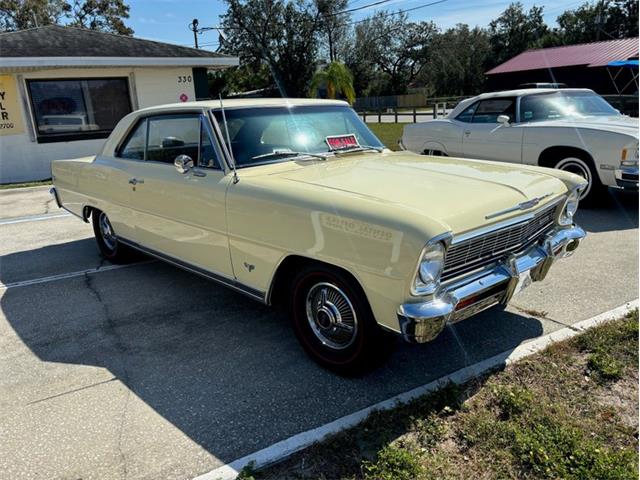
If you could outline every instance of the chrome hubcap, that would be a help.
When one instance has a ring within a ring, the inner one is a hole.
[[[357,319],[354,308],[346,294],[336,286],[329,283],[318,283],[309,290],[306,300],[306,307],[307,319],[312,330],[316,336],[324,345],[337,350],[347,348],[354,342],[357,332]]]
[[[117,239],[114,233],[108,218],[105,213],[101,213],[99,218],[99,222],[100,232],[102,236],[103,241],[106,247],[110,250],[115,250],[117,243]]]

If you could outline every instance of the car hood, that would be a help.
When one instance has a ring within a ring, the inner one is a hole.
[[[580,118],[549,120],[540,122],[536,122],[526,125],[533,127],[547,127],[545,126],[580,128],[605,131],[628,135],[638,139],[639,119],[631,117],[616,115],[610,116],[595,116]]]
[[[379,154],[351,154],[277,173],[278,177],[294,182],[302,182],[327,189],[350,193],[355,196],[373,198],[388,205],[394,205],[406,211],[413,211],[417,217],[425,215],[438,222],[444,224],[455,233],[460,233],[508,218],[524,212],[519,210],[487,219],[488,215],[516,206],[522,202],[543,197],[539,205],[552,201],[567,190],[564,183],[560,179],[541,169],[502,164],[494,162],[445,157],[431,157],[402,152]]]

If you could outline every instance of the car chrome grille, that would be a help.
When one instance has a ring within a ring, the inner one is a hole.
[[[546,207],[535,213],[533,217],[519,222],[451,245],[446,254],[444,269],[441,277],[443,281],[453,278],[491,263],[511,252],[518,252],[533,244],[553,227],[558,203]]]

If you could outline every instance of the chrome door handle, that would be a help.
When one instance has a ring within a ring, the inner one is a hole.
[[[132,179],[129,179],[128,183],[135,186],[135,185],[139,184],[143,184],[144,182],[144,180],[142,179],[130,178]]]
[[[193,176],[198,177],[206,177],[206,173],[202,171],[193,169],[192,172]]]
[[[470,130],[465,130],[464,132],[465,136],[469,136],[471,132]]]

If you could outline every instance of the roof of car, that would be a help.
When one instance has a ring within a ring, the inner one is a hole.
[[[464,109],[469,105],[477,101],[490,98],[513,97],[523,96],[533,94],[551,93],[561,91],[586,92],[590,92],[593,90],[581,88],[526,88],[522,89],[518,89],[484,93],[461,101],[456,106],[446,117],[455,117]]]
[[[240,98],[236,99],[231,98],[222,100],[223,108],[228,109],[254,107],[272,107],[293,106],[316,105],[348,105],[346,101],[338,100],[315,99],[297,98]],[[201,108],[220,109],[220,100],[207,100],[205,101],[198,101],[177,103],[154,106],[145,108],[138,111],[139,112],[160,111],[182,109],[196,109]]]

